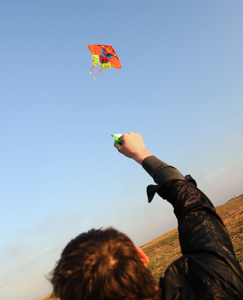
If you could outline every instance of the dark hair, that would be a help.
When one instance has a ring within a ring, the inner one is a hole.
[[[124,234],[112,228],[93,230],[81,234],[69,242],[63,251],[60,259],[57,263],[50,280],[53,286],[53,295],[63,300],[104,300],[127,299],[139,300],[144,299],[159,299],[159,292],[158,287],[150,271],[142,262],[132,241]]]

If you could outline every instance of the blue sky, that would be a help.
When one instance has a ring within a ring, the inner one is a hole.
[[[137,132],[143,135],[147,148],[158,157],[180,169],[183,174],[191,174],[197,181],[200,188],[218,205],[237,195],[242,194],[243,159],[242,154],[243,138],[243,43],[242,36],[243,24],[242,1],[138,1],[66,1],[62,0],[20,1],[0,1],[0,135],[1,139],[0,174],[1,223],[0,258],[0,299],[36,300],[50,292],[50,285],[45,277],[52,269],[66,243],[78,234],[93,227],[113,226],[129,235],[138,246],[175,227],[176,223],[171,206],[157,196],[149,206],[146,197],[146,186],[153,181],[136,163],[120,155],[113,146],[112,133]],[[112,44],[122,64],[122,70],[112,69],[102,71],[97,77],[97,83],[89,74],[92,63],[87,44]]]

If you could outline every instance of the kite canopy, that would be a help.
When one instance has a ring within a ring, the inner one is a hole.
[[[90,75],[93,74],[93,68],[101,64],[101,68],[99,72],[94,75],[94,80],[95,79],[95,75],[99,74],[101,70],[107,69],[113,67],[118,69],[122,68],[118,57],[116,53],[111,45],[88,45],[88,47],[92,54],[92,57],[93,65],[91,69]]]

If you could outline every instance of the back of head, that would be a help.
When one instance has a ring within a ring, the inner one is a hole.
[[[53,294],[63,300],[89,300],[93,299],[100,300],[131,299],[159,299],[159,293],[157,285],[151,273],[142,262],[132,241],[124,234],[112,228],[97,230],[93,229],[86,233],[83,233],[70,241],[63,251],[61,258],[58,262],[53,272],[51,279],[53,286]]]

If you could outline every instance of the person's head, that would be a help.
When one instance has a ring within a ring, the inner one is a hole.
[[[93,230],[81,234],[69,242],[62,252],[61,257],[56,266],[51,276],[50,280],[53,286],[53,295],[63,300],[104,300],[127,299],[139,300],[144,299],[159,299],[159,291],[158,286],[149,270],[144,264],[148,261],[146,256],[141,249],[137,249],[131,240],[124,234],[112,228]]]

